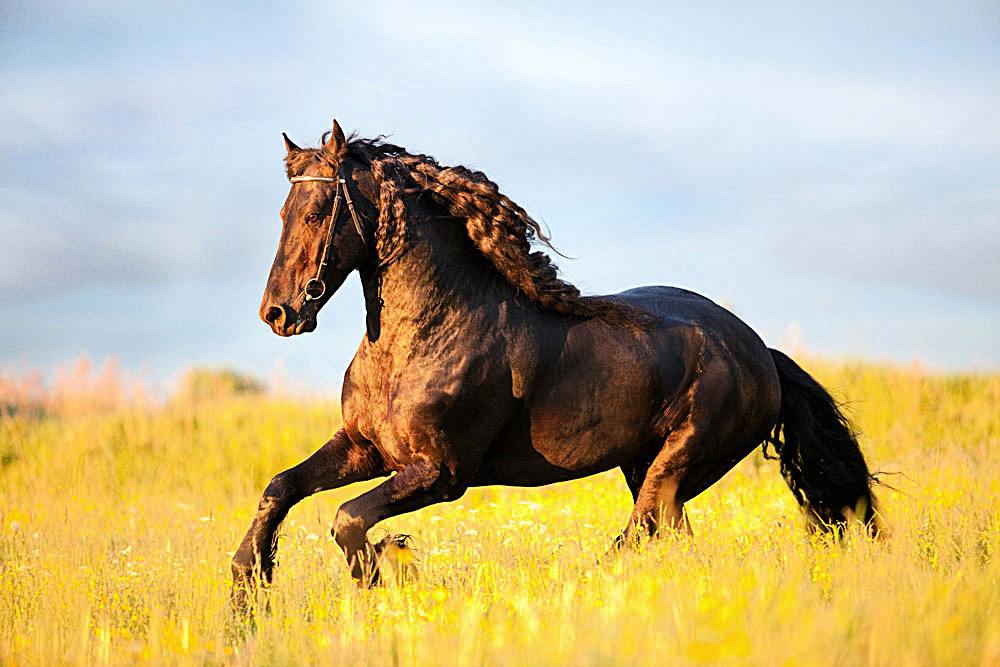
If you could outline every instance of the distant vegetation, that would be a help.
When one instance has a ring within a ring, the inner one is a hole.
[[[253,638],[238,644],[228,630],[229,562],[270,476],[311,454],[341,423],[336,402],[293,400],[266,395],[257,381],[225,371],[193,371],[179,385],[177,400],[139,402],[113,373],[88,370],[84,399],[29,384],[11,405],[49,407],[41,411],[5,410],[0,425],[0,665],[177,663],[181,664],[488,665],[692,665],[1000,665],[1000,375],[938,375],[907,368],[815,362],[804,364],[842,398],[848,399],[870,460],[886,485],[877,491],[893,534],[875,543],[854,531],[840,544],[808,535],[774,462],[755,453],[689,506],[694,536],[673,538],[595,566],[630,512],[630,498],[619,472],[540,489],[474,488],[460,500],[393,519],[383,529],[412,535],[418,558],[416,579],[375,591],[358,591],[329,532],[338,504],[366,489],[366,484],[318,495],[293,508],[285,525],[278,576]]]
[[[184,371],[173,390],[162,391],[145,381],[143,377],[122,371],[116,359],[110,358],[98,367],[94,366],[89,357],[83,356],[71,364],[55,368],[48,377],[36,369],[25,369],[0,371],[0,414],[15,415],[63,415],[114,411],[129,408],[153,408],[165,400],[200,403],[228,399],[240,396],[259,396],[267,392],[265,383],[251,375],[231,369],[197,367]]]
[[[181,378],[175,398],[179,400],[190,400],[200,402],[208,400],[228,399],[239,396],[254,396],[263,394],[265,390],[264,383],[249,375],[228,369],[195,368],[186,372]]]

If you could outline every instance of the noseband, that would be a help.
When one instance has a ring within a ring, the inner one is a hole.
[[[329,223],[321,261],[315,277],[308,281],[303,290],[304,302],[318,300],[323,297],[326,291],[326,287],[323,276],[328,265],[339,213],[341,198],[345,199],[354,224],[363,244],[367,245],[364,230],[352,200],[342,167],[340,167],[336,178],[320,176],[296,176],[289,179],[292,184],[304,182],[323,182],[336,184],[335,196]]]

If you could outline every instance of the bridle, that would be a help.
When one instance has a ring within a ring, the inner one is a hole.
[[[352,200],[342,166],[340,166],[336,177],[314,176],[294,176],[288,180],[293,184],[307,182],[323,182],[336,184],[335,196],[320,264],[315,277],[309,280],[303,288],[303,298],[305,302],[320,300],[327,291],[323,276],[330,259],[330,252],[333,245],[333,238],[336,231],[341,199],[345,199],[354,224],[363,244],[368,245],[363,227]]]

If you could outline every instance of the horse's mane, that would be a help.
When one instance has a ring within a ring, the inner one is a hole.
[[[522,207],[500,192],[499,187],[482,172],[460,166],[441,166],[433,156],[409,153],[405,148],[386,142],[383,136],[367,139],[351,135],[340,158],[350,157],[370,166],[373,179],[379,192],[376,249],[381,264],[390,263],[406,249],[408,219],[405,195],[415,190],[432,193],[436,202],[452,217],[464,221],[467,233],[474,245],[507,281],[532,301],[551,311],[633,328],[644,328],[653,321],[650,315],[625,303],[606,297],[582,296],[578,288],[559,277],[557,266],[545,252],[531,249],[536,241],[555,251],[543,229]],[[286,165],[289,175],[301,174],[306,166],[323,157],[321,148],[303,150],[289,155]],[[321,145],[326,144],[328,133],[323,135]]]

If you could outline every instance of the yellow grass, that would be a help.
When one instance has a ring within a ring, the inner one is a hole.
[[[879,491],[894,534],[882,544],[852,534],[842,546],[809,538],[774,463],[755,454],[689,507],[695,537],[672,538],[599,567],[594,565],[627,517],[631,503],[618,473],[536,490],[496,488],[473,490],[460,500],[390,520],[387,530],[413,534],[419,558],[419,579],[369,592],[356,590],[328,530],[338,504],[364,489],[358,486],[309,498],[292,511],[285,527],[270,614],[260,616],[255,636],[236,644],[227,635],[229,562],[269,476],[305,457],[339,425],[336,405],[247,396],[216,403],[175,402],[163,408],[108,408],[0,418],[0,663],[21,665],[170,663],[187,664],[559,664],[1000,665],[1000,376],[942,377],[905,369],[813,362],[807,366],[840,395],[849,398],[873,467],[907,473],[883,479],[906,492]]]

